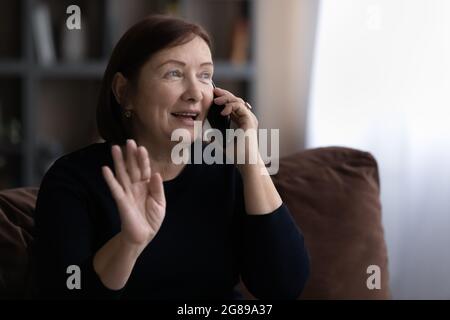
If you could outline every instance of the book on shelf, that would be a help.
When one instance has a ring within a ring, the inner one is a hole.
[[[7,117],[5,112],[3,108],[2,101],[0,101],[0,145],[3,147],[2,150],[11,150],[8,148],[17,145],[21,143],[21,133],[22,129],[21,126],[21,122],[15,117]]]
[[[233,26],[231,39],[230,62],[235,65],[240,65],[244,64],[248,62],[248,54],[250,37],[249,34],[249,20],[243,17],[239,17],[235,22]]]
[[[54,41],[52,31],[51,18],[48,6],[43,3],[37,3],[33,10],[32,17],[32,21],[34,41],[35,45],[37,58],[40,64],[47,65],[54,63],[56,61],[56,57]]]
[[[168,2],[165,7],[165,13],[172,16],[181,16],[180,4],[178,0],[172,0]]]

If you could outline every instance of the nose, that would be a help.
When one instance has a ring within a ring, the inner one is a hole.
[[[193,79],[192,77],[186,81],[186,89],[184,93],[183,94],[183,100],[191,102],[196,102],[200,101],[203,97],[203,94],[201,85],[198,80],[194,77]]]

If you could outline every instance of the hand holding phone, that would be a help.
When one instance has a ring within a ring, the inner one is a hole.
[[[223,139],[224,142],[226,138],[226,129],[229,129],[231,126],[231,119],[229,115],[228,116],[224,116],[220,114],[223,110],[225,107],[225,105],[218,105],[214,103],[214,100],[208,112],[207,118],[212,128],[217,129],[221,132]],[[212,83],[214,88],[216,88],[216,87],[213,81]],[[216,96],[214,93],[214,98],[216,98]]]

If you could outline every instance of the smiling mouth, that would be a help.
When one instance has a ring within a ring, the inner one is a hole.
[[[198,118],[199,114],[200,113],[182,112],[175,112],[177,113],[172,113],[170,114],[176,117],[181,119],[182,120],[191,120],[195,121]]]

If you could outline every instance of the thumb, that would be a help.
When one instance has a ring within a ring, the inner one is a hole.
[[[166,203],[164,190],[162,178],[160,174],[156,173],[151,175],[151,178],[148,184],[148,189],[151,195],[159,205],[165,206]]]

